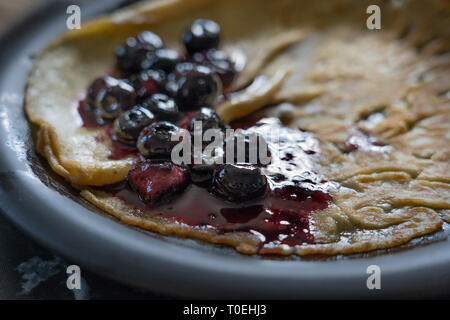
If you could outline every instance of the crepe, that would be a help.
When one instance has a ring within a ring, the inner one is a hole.
[[[216,110],[227,122],[251,114],[258,117],[274,116],[282,119],[285,125],[312,132],[320,143],[321,151],[316,161],[317,170],[337,187],[332,191],[333,203],[325,210],[312,212],[310,225],[316,242],[293,247],[277,246],[264,249],[263,253],[296,254],[347,254],[397,246],[412,239],[441,229],[444,221],[449,221],[450,199],[450,34],[450,3],[443,1],[407,1],[400,5],[394,1],[210,0],[172,0],[145,2],[83,25],[81,29],[68,32],[44,50],[37,60],[30,76],[26,96],[26,111],[30,121],[40,125],[36,150],[48,160],[53,170],[78,187],[86,199],[126,223],[157,232],[200,239],[233,246],[240,252],[250,254],[259,252],[260,239],[247,232],[220,233],[212,229],[204,229],[176,223],[151,212],[144,212],[107,193],[92,188],[122,181],[137,159],[131,156],[120,160],[111,160],[111,141],[101,129],[84,129],[77,111],[78,102],[93,79],[110,73],[114,65],[114,49],[128,37],[142,30],[150,30],[160,35],[168,47],[180,50],[180,34],[195,18],[209,18],[219,23],[223,32],[222,46],[243,68],[233,86],[237,91]],[[372,4],[380,5],[382,15],[382,30],[367,30],[366,25],[366,7]],[[358,133],[362,130],[377,140],[377,147],[370,145],[348,152],[348,142],[350,138],[364,145],[366,137]]]

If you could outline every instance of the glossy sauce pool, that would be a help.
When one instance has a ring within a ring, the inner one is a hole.
[[[126,182],[117,184],[100,189],[119,198],[138,209],[157,211],[161,216],[177,222],[197,227],[212,228],[222,233],[236,231],[247,231],[257,236],[261,241],[262,247],[283,244],[291,246],[307,243],[314,243],[314,235],[310,232],[313,227],[311,224],[310,213],[316,210],[321,210],[326,208],[332,199],[330,195],[324,192],[318,191],[305,192],[302,197],[294,200],[290,199],[283,199],[270,189],[262,200],[239,204],[228,203],[212,195],[205,189],[192,184],[178,197],[168,204],[161,205],[150,209],[129,186]]]

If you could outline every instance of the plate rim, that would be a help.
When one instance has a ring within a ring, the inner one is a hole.
[[[1,178],[13,182],[17,185],[0,184],[0,207],[6,216],[34,239],[73,261],[77,262],[95,272],[121,282],[172,295],[185,297],[246,298],[379,298],[414,295],[423,296],[434,295],[422,291],[426,287],[450,293],[450,239],[407,250],[373,257],[331,261],[274,261],[238,255],[224,255],[215,251],[205,252],[156,239],[94,212],[47,187],[28,170],[26,160],[23,164],[17,163],[18,156],[3,143],[0,147]],[[12,40],[16,42],[15,46],[21,47],[20,39],[27,37],[23,33],[30,28],[30,22],[37,30],[42,29],[43,19],[55,19],[60,13],[51,6],[59,5],[62,9],[68,1],[52,1],[40,7],[17,23],[0,37],[1,46],[11,46]],[[389,284],[380,291],[368,290],[366,286],[367,276],[366,267],[373,264],[382,265],[382,282]],[[5,122],[0,122],[0,137],[5,137]],[[97,1],[98,7],[111,5],[112,1]],[[0,97],[3,92],[3,75],[0,73]],[[6,114],[8,106],[7,101],[0,106]],[[0,62],[9,57],[1,53]],[[85,7],[90,5],[85,2],[78,2]],[[131,272],[126,272],[123,268],[128,268]],[[41,206],[34,206],[37,201]]]

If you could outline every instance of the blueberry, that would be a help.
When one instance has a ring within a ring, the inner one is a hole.
[[[178,64],[177,64],[174,71],[174,77],[177,79],[182,78],[180,77],[186,76],[187,73],[196,69],[197,65],[196,63],[190,62],[182,62]]]
[[[227,87],[231,84],[234,79],[236,75],[236,71],[233,62],[229,59],[227,55],[224,51],[215,49],[211,49],[205,52],[207,53],[201,52],[195,53],[192,58],[194,62],[208,66],[212,71],[214,73],[218,75],[222,82],[223,87]]]
[[[203,187],[207,187],[211,185],[211,181],[213,171],[218,163],[222,164],[224,159],[223,141],[224,131],[226,127],[222,120],[211,108],[203,107],[197,112],[193,114],[187,125],[188,130],[193,137],[197,130],[200,129],[202,138],[207,130],[212,129],[216,129],[222,135],[222,139],[220,140],[218,146],[217,144],[209,146],[216,139],[215,134],[212,138],[212,141],[208,140],[202,141],[201,150],[195,150],[195,144],[192,145],[192,164],[189,168],[193,177],[192,181],[197,184]],[[201,122],[200,128],[195,127],[195,122]],[[215,148],[213,150],[209,149],[213,147]],[[204,149],[208,146],[208,149]]]
[[[142,65],[143,69],[151,69],[162,70],[166,72],[171,72],[180,61],[180,56],[176,50],[168,49],[159,49],[155,51],[153,56],[149,59],[143,62]]]
[[[130,77],[130,81],[135,89],[137,96],[141,100],[151,96],[159,91],[164,89],[166,79],[166,75],[164,71],[160,70],[148,70],[135,74]]]
[[[153,58],[156,50],[163,48],[163,43],[160,37],[151,31],[145,31],[134,37],[128,37],[124,45],[120,46],[116,49],[116,57],[119,70],[123,76],[128,76],[134,73],[136,73],[144,69],[149,59]]]
[[[177,83],[178,85],[178,90],[175,96],[175,98],[181,110],[196,110],[204,106],[210,106],[219,94],[221,90],[221,84],[217,76],[213,75],[210,69],[203,66],[195,66],[193,70],[185,71],[180,77]]]
[[[202,135],[209,129],[218,129],[223,131],[227,128],[225,124],[218,114],[214,112],[211,108],[203,107],[198,111],[194,114],[189,123],[188,129],[191,134],[194,134],[194,125],[196,121],[198,122],[200,121],[202,125]]]
[[[171,137],[175,134],[180,133],[180,128],[173,124],[168,122],[162,121],[158,121],[148,126],[142,130],[138,138],[137,142],[137,146],[141,154],[145,157],[155,159],[170,159],[172,150],[175,145],[179,143],[178,141],[171,141]]]
[[[87,91],[87,93],[86,102],[90,105],[94,107],[96,103],[97,97],[99,93],[105,91],[108,87],[109,89],[108,80],[109,82],[109,77],[102,77],[94,80],[89,87]]]
[[[167,74],[167,75],[164,87],[162,91],[171,97],[175,97],[177,93],[179,88],[178,81],[190,71],[194,70],[196,66],[194,63],[188,62],[181,62],[176,65],[176,66],[173,72]]]
[[[219,43],[220,33],[220,26],[215,22],[211,20],[203,19],[198,19],[193,22],[189,29],[184,32],[182,36],[182,40],[189,54],[192,54],[196,52],[213,48],[217,47]]]
[[[196,66],[193,62],[179,62],[175,67],[173,71],[167,74],[164,85],[161,91],[171,97],[175,97],[178,91],[179,87],[178,81],[183,77],[190,71],[195,70]]]
[[[169,77],[166,82],[164,87],[164,91],[167,95],[171,97],[175,97],[178,90],[178,84],[177,82],[172,80]]]
[[[127,110],[136,104],[136,95],[134,89],[127,81],[110,77],[104,77],[95,80],[88,89],[88,93],[87,100],[90,105],[96,108],[100,116],[107,119],[112,119],[120,115],[122,112]]]
[[[214,170],[211,192],[215,195],[231,202],[241,202],[260,198],[264,196],[267,188],[267,180],[260,170],[261,169],[251,166],[226,164],[218,167]]]
[[[162,48],[164,44],[160,37],[156,34],[150,31],[144,31],[140,33],[139,33],[136,38],[140,44],[145,45],[147,49],[151,49],[153,50]]]
[[[191,135],[195,137],[196,130],[200,130],[201,137],[204,137],[205,133],[210,129],[218,130],[213,132],[213,136],[202,141],[202,148],[201,150],[202,154],[199,153],[200,150],[196,150],[194,144],[192,153],[197,163],[200,155],[203,163],[223,163],[224,157],[224,151],[223,144],[224,132],[227,127],[222,120],[211,108],[203,107],[200,111],[196,112],[191,118],[188,123],[187,128]],[[216,142],[216,134],[221,134],[222,138]],[[197,127],[195,126],[196,122],[200,122],[201,126]],[[206,148],[213,142],[215,143],[208,148],[207,150]],[[214,147],[213,151],[209,148]]]
[[[179,118],[180,114],[176,103],[173,99],[166,95],[161,93],[157,93],[152,95],[149,99],[145,100],[145,105],[149,110],[155,114],[158,120],[171,121],[175,121]]]
[[[152,112],[144,107],[140,106],[136,106],[131,109],[121,114],[115,121],[113,125],[113,132],[120,141],[131,145],[135,145],[138,137],[141,131],[147,126],[154,122],[155,118]]]
[[[204,188],[208,188],[211,186],[213,173],[215,168],[218,166],[214,164],[190,164],[188,167],[190,173],[191,181],[197,185]]]

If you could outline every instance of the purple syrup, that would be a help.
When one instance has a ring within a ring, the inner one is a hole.
[[[269,189],[264,198],[238,204],[224,201],[210,194],[207,190],[192,184],[180,196],[170,203],[151,208],[143,202],[135,192],[131,190],[126,182],[101,188],[105,191],[142,210],[152,210],[164,217],[177,222],[196,227],[211,228],[223,233],[238,231],[249,232],[259,237],[262,243],[261,250],[276,245],[284,245],[293,246],[308,243],[314,243],[314,237],[311,231],[311,215],[313,211],[326,209],[333,198],[329,193],[330,185],[324,178],[314,170],[314,157],[320,152],[317,141],[312,134],[289,128],[283,127],[279,121],[274,119],[264,119],[248,129],[263,135],[268,143],[272,157],[272,163],[260,169],[268,176]]]

